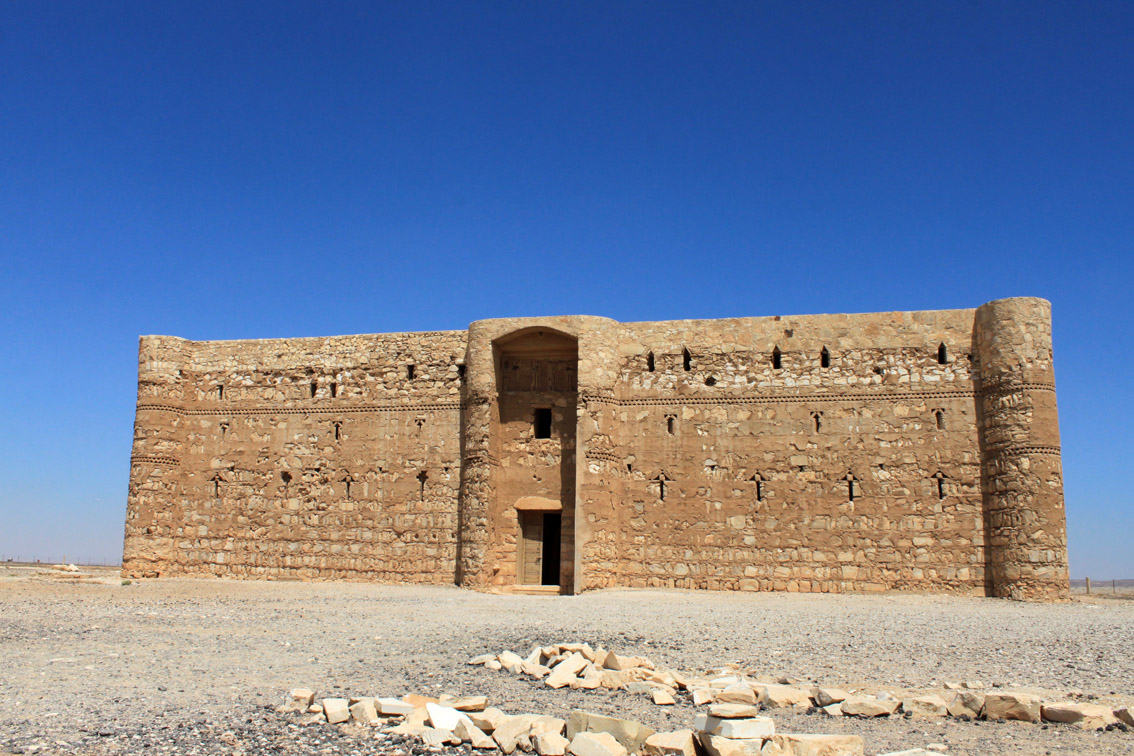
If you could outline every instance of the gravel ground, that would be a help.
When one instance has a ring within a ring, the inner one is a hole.
[[[575,707],[639,720],[660,730],[691,726],[694,710],[685,700],[673,707],[655,707],[646,697],[611,691],[554,691],[531,680],[464,664],[474,654],[512,649],[525,655],[532,644],[586,640],[678,670],[699,672],[732,661],[763,674],[789,676],[847,687],[939,688],[944,681],[972,680],[1048,690],[1053,697],[1075,688],[1110,701],[1134,702],[1134,602],[1098,597],[1055,606],[913,595],[880,596],[716,593],[676,591],[601,591],[574,597],[494,596],[441,587],[378,586],[365,584],[168,580],[123,585],[111,571],[73,582],[48,571],[0,567],[0,753],[123,754],[393,753],[421,751],[354,727],[299,724],[299,716],[274,712],[290,687],[307,686],[329,695],[400,695],[407,692],[481,694],[507,712],[565,716]],[[868,755],[944,742],[952,755],[1134,754],[1134,732],[1084,732],[1069,726],[984,722],[845,719],[773,710],[779,732],[848,732],[863,736]]]

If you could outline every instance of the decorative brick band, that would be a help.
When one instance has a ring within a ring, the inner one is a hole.
[[[1061,448],[1057,446],[1035,445],[1010,447],[999,450],[991,451],[991,455],[1000,456],[1046,455],[1061,456]]]
[[[248,407],[184,408],[173,405],[151,404],[137,404],[137,411],[166,411],[181,416],[296,415],[316,414],[331,415],[381,412],[453,411],[461,409],[461,402],[439,402],[435,403],[364,405],[344,405],[332,407],[302,407],[298,408],[286,407]]]
[[[617,406],[671,406],[690,405],[695,406],[720,405],[810,404],[835,402],[896,401],[915,399],[957,399],[972,398],[977,394],[971,389],[935,390],[901,392],[833,394],[827,393],[817,393],[786,396],[748,396],[724,395],[716,397],[682,396],[662,397],[620,398],[604,395],[585,395],[585,401],[610,404]]]
[[[136,464],[145,463],[172,466],[179,466],[180,462],[176,458],[154,455],[131,455],[131,465]]]

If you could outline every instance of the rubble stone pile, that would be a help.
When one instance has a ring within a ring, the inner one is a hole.
[[[1087,729],[1129,730],[1134,727],[1134,711],[1129,707],[1114,708],[1088,700],[1043,701],[1040,697],[1026,692],[1005,690],[987,691],[981,682],[946,683],[940,694],[897,690],[872,692],[846,690],[819,685],[803,686],[802,681],[789,678],[752,677],[736,664],[718,668],[705,675],[691,675],[660,667],[646,657],[622,656],[613,651],[583,643],[564,643],[533,647],[525,658],[512,651],[476,656],[467,663],[529,676],[552,688],[590,689],[605,688],[650,696],[656,705],[673,705],[680,696],[688,697],[695,706],[728,704],[769,709],[792,707],[805,710],[819,709],[827,715],[869,718],[902,715],[912,718],[946,718],[1068,723]]]

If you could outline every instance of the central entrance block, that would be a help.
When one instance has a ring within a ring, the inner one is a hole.
[[[560,593],[573,586],[576,453],[576,421],[578,393],[578,344],[575,338],[550,329],[531,328],[511,334],[494,341],[498,414],[491,430],[499,464],[495,485],[498,499],[506,505],[504,529],[515,533],[515,590]]]

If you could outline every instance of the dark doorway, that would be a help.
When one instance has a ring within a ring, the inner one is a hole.
[[[561,531],[561,513],[543,513],[543,538],[542,585],[560,585]]]

